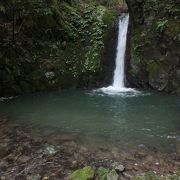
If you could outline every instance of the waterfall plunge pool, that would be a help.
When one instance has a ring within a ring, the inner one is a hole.
[[[109,142],[125,148],[130,146],[135,148],[139,146],[146,147],[154,147],[164,151],[175,151],[177,145],[180,141],[180,97],[157,93],[153,93],[134,91],[129,91],[116,94],[107,94],[100,91],[64,91],[60,92],[56,92],[37,94],[22,96],[7,100],[3,99],[0,103],[0,114],[9,118],[11,122],[29,126],[34,130],[38,129],[42,134],[46,134],[54,132],[59,133],[76,133],[81,139],[81,140],[94,146],[98,143],[107,143]]]

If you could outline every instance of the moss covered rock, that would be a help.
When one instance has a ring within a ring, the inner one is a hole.
[[[127,73],[127,77],[130,83],[137,87],[151,88],[159,91],[163,91],[171,93],[179,93],[180,83],[179,79],[180,79],[179,73],[180,67],[180,43],[179,45],[180,35],[179,37],[180,28],[179,21],[180,17],[179,13],[180,9],[179,2],[172,0],[161,0],[157,1],[151,0],[144,1],[146,0],[130,0],[132,1],[127,0],[129,8],[130,14],[130,35],[129,44],[130,48],[126,71]]]
[[[97,173],[96,178],[98,180],[106,180],[107,178],[107,176],[110,172],[110,170],[103,167],[99,167],[96,171],[96,175]]]
[[[69,177],[68,179],[71,180],[89,180],[93,178],[94,176],[94,171],[90,166],[86,166],[88,167],[85,167],[82,169],[77,170],[72,173]]]
[[[8,27],[2,26],[4,29],[0,30],[2,32],[0,36],[1,39],[0,44],[0,95],[10,95],[45,90],[52,89],[75,88],[81,88],[96,87],[102,84],[104,73],[103,53],[105,45],[106,33],[111,27],[111,25],[116,16],[115,11],[97,2],[83,1],[63,1],[57,0],[49,1],[43,0],[33,1],[29,0],[25,2],[20,0],[16,5],[15,38],[12,42],[12,14],[10,13],[12,10],[11,2],[7,3],[3,0],[3,5],[7,13],[2,16],[2,24],[8,24]],[[49,72],[53,73],[53,77],[46,76]]]

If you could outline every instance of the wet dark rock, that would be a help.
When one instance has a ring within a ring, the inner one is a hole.
[[[8,154],[9,152],[8,143],[0,143],[0,158],[1,158]]]
[[[13,154],[9,154],[8,156],[4,156],[7,158],[5,158],[6,160],[9,164],[13,164],[15,162],[16,158],[17,157]]]
[[[40,137],[34,137],[33,139],[33,143],[32,141],[33,145],[38,145],[42,143],[43,141],[44,140]]]
[[[0,180],[6,180],[6,177],[4,176],[0,176]]]
[[[7,161],[3,160],[1,160],[0,163],[0,171],[6,171],[8,167],[8,165]]]
[[[26,156],[21,156],[16,160],[20,163],[27,163],[31,158],[32,157]]]
[[[36,175],[29,176],[28,175],[27,180],[41,180],[41,176],[38,174]]]
[[[82,146],[79,147],[79,152],[83,154],[84,154],[88,153],[88,149],[86,147]]]
[[[1,118],[0,121],[0,125],[4,125],[3,124],[8,122],[10,120],[6,117],[1,117],[3,118],[0,117]]]
[[[135,157],[138,158],[140,158],[141,159],[146,157],[148,155],[146,153],[142,151],[139,151],[135,153]]]
[[[103,152],[100,151],[96,152],[96,158],[99,159],[112,159],[113,157],[111,153]]]
[[[27,180],[26,176],[24,175],[18,175],[13,179],[18,180]]]
[[[72,160],[72,168],[77,168],[78,166],[78,161],[74,160],[73,162]]]
[[[119,154],[119,149],[117,148],[112,148],[112,151],[111,151],[114,157],[115,158],[119,158],[120,152]]]
[[[133,176],[128,173],[124,172],[123,171],[123,175],[125,178],[125,179],[129,180],[127,179],[132,180],[133,178]]]
[[[180,153],[180,140],[177,140],[176,143],[176,151],[179,155]]]
[[[61,142],[74,141],[75,139],[76,138],[72,135],[66,134],[59,134],[61,135],[56,135],[52,138],[56,141],[63,141]]]
[[[110,171],[107,175],[107,180],[118,180],[119,176],[115,170]]]
[[[155,161],[154,160],[153,156],[151,155],[149,155],[145,158],[144,163],[147,163]]]
[[[49,145],[45,148],[44,153],[44,154],[49,155],[55,155],[58,151],[56,147],[51,145]]]
[[[129,161],[134,162],[135,160],[135,156],[134,158],[133,154],[124,152],[122,155],[125,159],[127,161]]]
[[[79,180],[77,179],[81,180],[85,180],[92,179],[94,176],[95,172],[93,168],[89,166],[87,166],[82,169],[77,170],[72,173],[69,177],[68,179],[71,180]]]
[[[78,146],[76,142],[72,141],[67,141],[69,142],[66,142],[62,144],[63,146],[76,149]]]
[[[128,163],[126,166],[126,170],[130,170],[130,172],[133,168],[133,164]]]
[[[175,12],[178,6],[176,2],[172,0],[161,0],[157,1],[131,0],[126,0],[129,8],[130,17],[130,21],[128,41],[128,45],[126,61],[126,76],[128,83],[132,86],[139,88],[153,89],[159,91],[175,94],[180,94],[180,77],[179,70],[180,61],[179,30],[180,32],[179,26],[177,29],[178,17]],[[162,22],[166,23],[160,31],[158,28],[158,24]],[[173,16],[169,16],[169,13],[175,14]],[[168,11],[166,7],[170,7]],[[163,16],[164,21],[162,19]]]

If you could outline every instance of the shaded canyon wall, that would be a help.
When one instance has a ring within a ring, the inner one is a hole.
[[[126,63],[126,76],[127,80],[132,86],[140,88],[149,88],[160,91],[164,91],[164,92],[180,94],[180,33],[180,0],[157,0],[159,1],[151,0],[127,0],[130,16],[130,22],[128,48],[128,55]]]

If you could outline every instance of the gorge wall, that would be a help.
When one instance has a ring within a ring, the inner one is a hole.
[[[126,70],[127,78],[128,82],[135,87],[144,88],[150,88],[155,90],[162,91],[170,93],[180,93],[180,0],[126,0],[129,8],[130,18],[129,46],[129,50],[127,59]]]
[[[110,4],[109,1],[101,3],[97,1],[55,0],[48,1],[44,0],[28,0],[26,1],[20,0],[15,3],[12,0],[8,1],[3,0],[0,4],[0,96],[6,96],[32,92],[57,89],[98,87],[102,84],[107,84],[111,81],[112,77],[113,62],[110,62],[109,59],[114,59],[116,39],[116,23],[113,23],[118,15],[112,7],[116,4]]]

